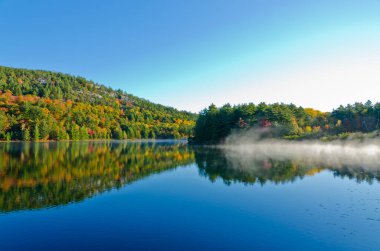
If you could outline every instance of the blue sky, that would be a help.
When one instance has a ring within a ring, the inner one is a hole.
[[[368,100],[379,101],[380,83],[380,1],[326,0],[311,1],[291,0],[194,0],[190,1],[174,0],[132,0],[128,1],[72,0],[59,1],[37,0],[0,0],[0,64],[7,66],[50,70],[79,75],[114,88],[119,88],[133,94],[159,103],[197,112],[211,103],[221,105],[228,102],[233,104],[245,102],[286,102],[327,111],[341,104]]]

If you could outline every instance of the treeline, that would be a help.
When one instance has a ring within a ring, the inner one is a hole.
[[[360,103],[356,103],[353,105],[341,106],[331,112],[322,112],[309,108],[304,108],[293,105],[281,104],[276,103],[272,104],[261,103],[257,105],[252,103],[233,106],[227,104],[219,108],[214,105],[211,105],[200,113],[196,123],[193,142],[198,143],[222,143],[232,131],[239,131],[254,128],[262,131],[265,137],[277,137],[290,139],[305,138],[313,138],[330,137],[336,135],[347,135],[353,132],[371,132],[380,129],[380,103],[373,104],[370,100],[364,104]]]
[[[193,128],[195,123],[196,115],[185,111],[179,111],[173,108],[153,103],[126,93],[120,90],[115,90],[82,78],[60,73],[46,71],[18,69],[0,66],[0,140],[48,140],[115,139],[166,138],[186,138],[192,135]]]

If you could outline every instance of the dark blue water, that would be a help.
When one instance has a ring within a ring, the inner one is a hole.
[[[231,166],[223,153],[202,148],[195,149],[183,144],[98,143],[18,144],[1,144],[0,150],[0,250],[229,250],[380,250],[380,188],[377,173],[364,173],[361,169],[337,170],[332,167],[311,167],[296,163],[271,160],[250,166],[243,166],[238,170]]]

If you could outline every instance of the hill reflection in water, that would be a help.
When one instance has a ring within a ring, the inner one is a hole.
[[[119,188],[142,178],[181,166],[195,163],[201,175],[213,181],[219,178],[223,180],[225,184],[238,183],[263,185],[268,182],[279,184],[298,181],[307,176],[312,176],[324,170],[331,170],[334,176],[347,177],[358,182],[366,182],[370,183],[380,180],[380,171],[375,169],[367,170],[361,167],[339,167],[314,165],[311,161],[293,160],[280,160],[268,157],[262,158],[240,156],[218,148],[202,147],[191,147],[182,142],[150,142],[141,143],[110,141],[106,142],[70,142],[48,143],[0,143],[0,212],[10,212],[20,210],[52,207],[80,201],[113,188]]]
[[[150,175],[194,162],[194,153],[183,143],[176,144],[162,143],[92,142],[60,142],[58,143],[12,143],[0,144],[0,210],[4,212],[23,209],[33,209],[61,205],[82,200],[112,188],[117,188]]]

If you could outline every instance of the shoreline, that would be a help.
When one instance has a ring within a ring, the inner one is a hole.
[[[71,142],[143,142],[141,143],[150,142],[174,142],[172,141],[181,142],[188,142],[188,139],[126,139],[122,140],[112,139],[92,139],[86,140],[88,139],[84,139],[82,140],[46,140],[30,141],[12,140],[8,141],[0,140],[0,143],[50,143]]]

